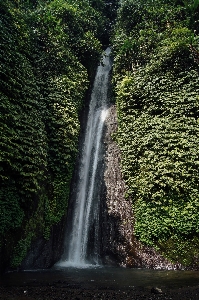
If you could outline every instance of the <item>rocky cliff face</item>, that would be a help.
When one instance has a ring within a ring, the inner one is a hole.
[[[111,105],[109,109],[108,116],[106,120],[106,128],[105,139],[104,141],[106,146],[105,169],[104,176],[106,199],[104,207],[102,227],[103,233],[103,251],[104,263],[109,264],[115,264],[128,267],[142,267],[158,269],[172,269],[181,268],[180,264],[173,265],[152,248],[143,245],[135,238],[133,225],[134,223],[134,218],[131,200],[125,198],[125,194],[126,188],[125,183],[122,177],[121,166],[121,154],[118,146],[111,136],[117,129],[117,115],[115,106]]]
[[[134,234],[134,218],[131,200],[125,198],[126,187],[122,176],[121,167],[121,155],[120,150],[115,141],[113,140],[112,135],[117,129],[117,115],[115,106],[111,105],[108,110],[108,115],[106,120],[104,137],[105,157],[105,166],[102,162],[102,170],[104,174],[103,178],[100,198],[102,199],[101,205],[100,222],[101,227],[100,234],[100,251],[103,264],[112,265],[117,265],[127,267],[141,267],[157,269],[178,269],[182,267],[180,264],[173,265],[152,248],[142,245],[136,238]],[[29,269],[48,268],[58,261],[63,253],[66,217],[60,223],[52,228],[51,237],[48,242],[43,238],[39,238],[31,244],[32,246],[26,258],[22,264],[22,269]],[[73,179],[75,185],[78,168],[76,168]],[[85,123],[86,117],[86,112],[82,122]],[[70,216],[71,207],[67,215]],[[80,145],[81,143],[81,135],[80,137]]]
[[[31,247],[27,254],[26,258],[23,261],[20,268],[24,270],[31,269],[44,269],[51,268],[60,258],[63,251],[64,239],[66,217],[63,217],[62,221],[52,227],[51,232],[50,239],[48,240],[44,239],[44,237],[37,238],[36,240],[32,242]]]

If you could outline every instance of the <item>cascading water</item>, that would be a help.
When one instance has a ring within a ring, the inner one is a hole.
[[[94,264],[99,264],[98,238],[99,230],[99,192],[97,179],[100,178],[99,172],[100,172],[99,160],[101,160],[101,142],[103,130],[103,127],[107,112],[107,95],[109,79],[109,73],[111,69],[110,56],[110,48],[107,48],[104,55],[102,64],[98,67],[90,100],[89,110],[84,142],[80,164],[78,180],[76,187],[75,204],[72,211],[72,221],[71,232],[66,235],[70,237],[66,240],[65,252],[63,258],[58,264],[60,266],[73,266],[80,267],[85,266],[91,263]],[[88,248],[91,232],[93,241],[92,252],[92,259],[88,252]]]

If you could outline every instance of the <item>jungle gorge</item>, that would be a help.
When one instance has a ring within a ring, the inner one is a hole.
[[[94,78],[103,50],[110,45],[113,64],[111,74],[109,93],[110,106],[104,143],[107,150],[104,178],[107,199],[115,199],[115,219],[108,215],[103,219],[102,232],[106,226],[109,231],[118,221],[124,230],[124,240],[117,240],[116,230],[112,237],[105,237],[107,249],[102,250],[105,264],[112,262],[131,267],[138,266],[153,267],[157,264],[149,264],[138,252],[149,253],[150,258],[159,255],[169,263],[183,268],[198,269],[199,257],[199,66],[199,0],[122,0],[118,1],[86,0],[0,0],[1,79],[0,124],[1,128],[0,151],[0,267],[2,272],[9,268],[16,269],[22,267],[27,256],[33,248],[42,248],[43,258],[39,258],[37,267],[50,267],[60,259],[62,252],[68,204],[70,199],[72,183],[75,179],[74,171],[79,151],[85,118]],[[118,242],[119,255],[111,246]],[[110,207],[105,198],[102,210],[106,206],[108,211]],[[129,243],[125,242],[125,235],[128,235]],[[113,173],[116,179],[110,180]]]

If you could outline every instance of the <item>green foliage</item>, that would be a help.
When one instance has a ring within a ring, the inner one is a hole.
[[[0,223],[1,227],[0,240],[4,253],[6,250],[12,266],[17,267],[25,256],[32,240],[42,235],[48,238],[53,225],[59,222],[66,213],[72,175],[75,161],[78,150],[78,139],[80,128],[79,115],[84,103],[84,99],[89,83],[88,78],[90,79],[97,66],[102,50],[101,43],[103,35],[102,31],[106,21],[102,14],[104,7],[104,1],[90,3],[86,0],[78,1],[73,0],[33,1],[22,1],[0,0],[0,11],[1,15],[0,30],[1,45],[0,56],[1,63],[0,72],[1,77],[0,84],[1,109],[0,120],[1,137],[0,142],[0,176],[2,184],[0,188]],[[9,243],[8,239],[13,240]]]
[[[55,0],[50,2],[48,6],[44,8],[43,14],[45,16],[38,20],[45,25],[44,26],[48,25],[48,31],[50,35],[53,34],[54,28],[56,23],[56,28],[62,28],[63,34],[67,37],[67,41],[71,48],[73,53],[77,55],[79,60],[88,68],[87,60],[91,60],[90,64],[92,65],[96,62],[96,58],[99,60],[101,53],[101,44],[99,41],[101,38],[105,22],[105,18],[104,18],[99,10],[95,10],[87,1],[73,1]],[[91,39],[93,40],[93,44],[91,43]]]
[[[162,49],[165,53],[160,53],[161,59],[168,57],[167,49],[168,45],[172,51],[172,47],[178,52],[180,48],[180,44],[186,45],[190,44],[191,39],[193,39],[193,28],[187,28],[187,23],[186,14],[184,6],[171,4],[170,1],[141,1],[143,0],[135,1],[130,0],[122,2],[118,11],[118,19],[115,28],[115,34],[113,38],[113,51],[115,58],[115,77],[119,76],[119,74],[125,75],[124,72],[133,70],[138,66],[146,64],[152,58],[156,59],[153,52],[156,51],[156,55],[160,51],[161,43],[170,42]],[[171,34],[173,37],[170,41]],[[172,46],[170,43],[172,39]],[[126,46],[128,42],[128,48]]]
[[[48,201],[48,197],[43,193],[39,198],[38,205],[35,209],[34,213],[28,218],[24,220],[23,225],[23,230],[19,236],[20,238],[17,239],[17,241],[15,237],[15,242],[12,247],[12,250],[10,254],[10,266],[13,268],[17,268],[21,263],[21,262],[25,257],[27,253],[27,252],[30,248],[32,240],[43,235],[44,237],[46,228],[51,227],[53,223],[47,224],[47,222],[45,216],[46,202]],[[13,228],[13,232],[16,232],[16,227]],[[11,237],[13,233],[11,231]],[[60,219],[56,220],[58,222],[59,220]],[[27,214],[27,209],[26,212]]]
[[[198,124],[199,112],[199,78],[196,42],[198,37],[187,21],[188,11],[183,4],[175,6],[169,1],[146,1],[144,9],[138,9],[145,2],[128,0],[122,2],[118,15],[113,43],[115,57],[114,61],[113,80],[115,84],[116,101],[118,113],[119,127],[115,137],[122,151],[122,161],[123,175],[128,187],[127,197],[131,198],[135,215],[135,234],[142,242],[155,247],[174,262],[179,261],[186,265],[192,264],[198,256],[199,216],[198,186],[199,168],[199,149],[197,141],[199,137],[199,128]],[[135,21],[129,18],[135,13]]]
[[[19,204],[20,200],[19,196],[14,185],[10,183],[9,187],[2,187],[0,193],[0,236],[4,235],[8,230],[12,230],[21,226],[24,217],[24,213]],[[0,239],[0,243],[2,242]],[[1,243],[0,246],[2,246]]]
[[[197,269],[198,261],[198,251],[199,237],[189,238],[184,237],[180,238],[177,236],[175,236],[165,242],[161,242],[160,248],[162,252],[163,252],[165,256],[169,257],[172,262],[181,261],[183,265],[188,266],[196,267]]]
[[[29,233],[24,239],[20,239],[14,248],[13,251],[11,260],[10,265],[12,268],[16,268],[20,265],[22,261],[25,257],[30,246],[32,238],[32,233]]]

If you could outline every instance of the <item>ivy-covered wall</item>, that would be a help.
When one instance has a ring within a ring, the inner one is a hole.
[[[53,225],[60,223],[66,213],[72,175],[78,148],[78,139],[80,128],[79,115],[84,104],[85,95],[93,76],[102,51],[102,45],[108,42],[111,26],[116,13],[115,7],[119,4],[115,28],[112,38],[114,60],[113,77],[119,125],[115,138],[121,150],[123,175],[128,187],[127,197],[131,200],[135,218],[135,231],[138,239],[144,243],[153,246],[173,262],[178,261],[187,266],[197,263],[199,239],[199,188],[198,184],[199,170],[198,122],[199,110],[199,46],[199,0],[124,0],[120,1],[86,0],[0,0],[0,132],[0,268],[20,266],[32,242],[39,237],[49,239]]]
[[[102,52],[102,45],[104,37],[104,27],[107,21],[103,15],[105,8],[104,1],[71,0],[25,1],[0,0],[0,39],[1,43],[0,56],[1,63],[0,72],[0,129],[1,133],[0,146],[0,268],[20,266],[21,262],[26,255],[32,241],[40,236],[49,239],[52,226],[60,221],[66,213],[72,175],[75,161],[78,150],[78,139],[80,127],[79,115],[84,103],[86,92]]]
[[[115,139],[121,148],[123,175],[128,187],[127,197],[131,198],[135,219],[135,232],[138,239],[145,244],[153,246],[173,262],[179,262],[186,266],[193,265],[198,262],[199,252],[199,142],[199,4],[197,0],[176,1],[164,0],[122,0],[120,4],[114,34],[112,39],[114,59],[113,78],[119,122],[119,129],[115,135]]]

